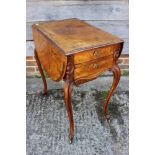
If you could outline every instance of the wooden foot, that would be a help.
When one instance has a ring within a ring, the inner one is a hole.
[[[46,79],[44,75],[43,70],[41,66],[41,64],[38,57],[37,52],[38,51],[34,50],[34,53],[37,65],[42,78],[44,88],[43,86],[43,94],[44,96],[47,92],[47,86]]]
[[[69,132],[69,139],[70,143],[72,143],[74,135],[74,123],[73,116],[72,105],[71,94],[72,88],[72,84],[67,81],[65,81],[64,90],[64,99],[67,112],[70,125]]]
[[[103,105],[103,109],[105,117],[108,116],[110,115],[107,115],[108,111],[107,113],[108,105],[109,101],[114,91],[117,86],[120,79],[120,76],[121,74],[119,66],[117,64],[111,69],[113,73],[113,82],[111,87],[109,91],[104,104]]]

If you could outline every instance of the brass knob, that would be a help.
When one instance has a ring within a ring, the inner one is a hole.
[[[93,64],[93,68],[95,69],[99,67],[99,65],[97,64]]]
[[[97,51],[94,51],[93,53],[94,57],[97,53]]]

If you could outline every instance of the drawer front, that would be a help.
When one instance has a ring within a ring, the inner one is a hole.
[[[108,56],[113,54],[114,52],[119,51],[120,51],[120,46],[121,48],[120,44],[114,44],[116,45],[105,46],[107,47],[98,48],[91,50],[86,51],[78,53],[74,55],[74,64],[78,64],[83,63],[89,61],[93,59],[99,59],[97,58]]]
[[[112,67],[114,62],[113,59],[113,55],[111,55],[106,58],[108,59],[98,59],[94,61],[91,61],[87,63],[82,63],[84,64],[76,65],[79,67],[75,67],[74,74],[74,81],[76,81],[81,78],[87,78],[87,77],[92,75],[93,77],[97,76],[108,69]]]

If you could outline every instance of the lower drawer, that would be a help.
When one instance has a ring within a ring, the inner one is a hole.
[[[92,75],[93,77],[97,76],[106,70],[112,67],[114,62],[113,59],[113,55],[109,55],[111,56],[108,56],[108,58],[96,59],[94,62],[93,60],[89,62],[81,64],[75,67],[74,74],[74,81],[76,81],[81,78],[86,78],[91,76]]]

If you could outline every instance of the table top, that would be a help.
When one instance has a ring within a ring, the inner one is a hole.
[[[43,22],[43,23],[36,24],[32,25],[39,30],[45,36],[63,51],[65,55],[68,55],[82,51],[91,49],[95,48],[109,45],[118,43],[123,42],[123,40],[111,34],[97,28],[85,22],[78,19],[72,18],[74,19],[68,19],[56,21]]]

